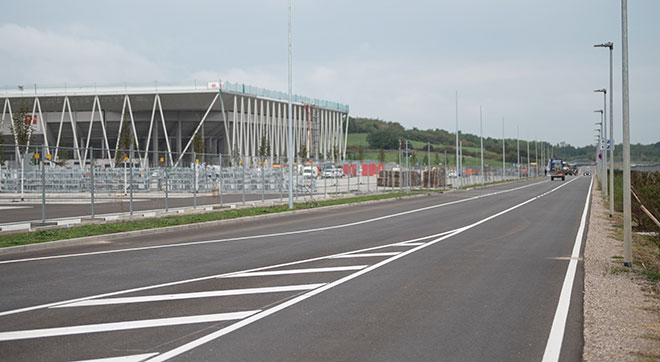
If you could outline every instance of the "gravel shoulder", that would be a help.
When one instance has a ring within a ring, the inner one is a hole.
[[[623,267],[623,242],[613,237],[616,231],[599,191],[594,182],[594,186],[584,258],[585,279],[584,284],[584,341],[583,360],[588,361],[660,361],[660,300],[649,293],[650,282],[642,276]]]

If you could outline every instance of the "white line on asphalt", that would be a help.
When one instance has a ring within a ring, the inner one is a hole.
[[[330,257],[331,259],[346,258],[363,258],[376,257],[393,256],[398,254],[401,252],[382,252],[380,253],[360,253],[362,254],[354,253],[348,253],[340,255],[338,255]]]
[[[224,313],[191,316],[132,321],[127,321],[97,324],[41,329],[0,332],[0,341],[7,341],[59,336],[105,332],[135,329],[178,325],[216,322],[243,319],[259,312],[258,310],[240,312]]]
[[[418,246],[423,245],[426,243],[418,242],[407,242],[403,243],[399,243],[395,245],[397,246]]]
[[[0,205],[0,211],[4,210],[17,209],[22,209],[30,207],[31,206],[4,206]]]
[[[316,232],[349,227],[383,220],[400,216],[429,210],[441,207],[452,205],[501,194],[506,193],[549,182],[548,180],[529,184],[515,188],[489,193],[468,198],[425,207],[378,217],[349,223],[330,226],[292,231],[239,237],[172,244],[133,248],[120,249],[92,252],[58,255],[39,257],[8,260],[0,261],[0,264],[5,264],[45,260],[76,257],[118,253],[177,247],[182,247],[216,243],[273,237]]]
[[[300,269],[278,270],[272,271],[263,271],[242,273],[232,274],[228,276],[222,277],[225,278],[249,277],[262,276],[274,276],[281,275],[304,274],[315,273],[330,272],[351,271],[360,270],[365,268],[369,265],[357,265],[355,266],[331,267],[314,268]]]
[[[289,300],[221,329],[164,353],[149,360],[153,362],[164,361],[171,359],[202,345],[217,339],[225,335],[257,321],[275,313],[335,287],[410,254],[466,231],[536,200],[544,196],[535,196],[535,197],[476,222],[458,229],[452,233],[443,236],[415,248],[411,249],[347,276]],[[544,194],[547,195],[569,184],[577,179],[575,178],[563,184]]]
[[[40,309],[53,307],[64,304],[68,304],[98,298],[102,298],[160,288],[167,287],[203,281],[211,279],[227,277],[236,274],[279,268],[322,260],[327,259],[333,256],[344,254],[344,252],[328,256],[324,256],[274,265],[249,269],[240,271],[213,275],[183,280],[158,284],[117,291],[105,293],[63,301],[49,303],[0,312],[0,317],[2,316],[26,312]],[[458,230],[458,229],[447,231],[401,242],[354,250],[351,252],[364,252],[396,246],[402,243],[428,239],[440,236]]]
[[[570,301],[578,263],[589,208],[589,204],[593,182],[592,178],[587,196],[578,231],[576,237],[570,260],[562,287],[557,307],[543,357],[543,362],[554,362],[559,360],[570,304]]]
[[[144,361],[149,358],[156,356],[159,353],[145,353],[147,354],[142,354],[116,357],[104,358],[88,360],[81,360],[75,362],[140,362]]]
[[[310,284],[283,286],[254,288],[225,290],[200,292],[156,295],[130,297],[118,298],[94,299],[55,306],[50,308],[61,308],[123,304],[148,302],[169,301],[190,299],[216,297],[257,294],[276,293],[296,291],[305,291],[317,288],[322,286],[326,283],[319,283],[317,284]]]

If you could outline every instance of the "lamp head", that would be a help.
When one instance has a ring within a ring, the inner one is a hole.
[[[605,93],[606,95],[607,91],[604,87],[603,89],[598,89],[593,91],[596,92]]]
[[[613,42],[609,42],[605,43],[594,45],[594,47],[606,47],[612,49],[613,49]]]

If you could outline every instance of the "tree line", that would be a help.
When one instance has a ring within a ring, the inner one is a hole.
[[[431,143],[431,152],[440,152],[455,153],[456,147],[455,133],[440,128],[421,130],[415,127],[407,129],[397,122],[369,118],[351,117],[348,128],[350,133],[366,133],[369,149],[376,150],[397,150],[399,146],[399,140],[406,140],[424,142],[423,146],[417,146],[418,150],[428,151],[427,143]],[[556,157],[561,157],[568,161],[577,160],[594,160],[596,156],[596,150],[595,145],[576,147],[563,142],[554,145],[545,141],[538,141],[537,149],[540,156],[542,144],[547,151],[547,155],[552,154]],[[647,163],[660,162],[660,142],[654,144],[646,145],[639,144],[631,145],[631,161],[639,163]],[[464,156],[480,157],[480,136],[462,132],[459,137],[462,142]],[[485,158],[496,160],[502,160],[502,139],[485,137],[483,141],[484,145]],[[505,143],[506,160],[510,162],[517,158],[517,139],[506,138]],[[520,140],[520,147],[521,157],[526,157],[528,141],[530,149],[530,158],[535,158],[535,141]],[[622,144],[617,144],[614,151],[615,160],[622,160]],[[358,146],[350,146],[348,152],[353,153],[358,153]]]

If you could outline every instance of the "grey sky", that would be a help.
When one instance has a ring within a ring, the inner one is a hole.
[[[504,117],[506,137],[515,137],[519,125],[521,137],[582,145],[592,143],[594,123],[600,118],[593,110],[602,107],[602,96],[592,90],[608,86],[607,49],[593,49],[593,44],[609,41],[615,42],[615,140],[621,142],[620,1],[588,0],[552,0],[393,1],[293,0],[294,93],[350,104],[352,115],[399,121],[406,127],[455,129],[455,91],[459,92],[459,115],[461,131],[479,133],[479,104],[484,106],[484,135],[501,137]],[[4,3],[0,18],[0,86],[15,88],[17,84],[57,85],[66,83],[149,82],[226,80],[285,91],[287,87],[287,0],[207,1],[21,1]],[[631,100],[631,137],[633,143],[654,143],[660,141],[660,50],[658,46],[660,3],[656,0],[629,1]]]

